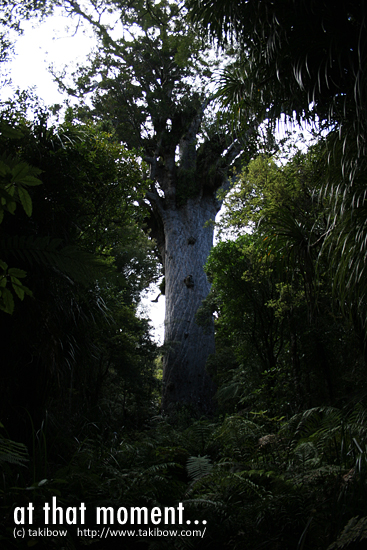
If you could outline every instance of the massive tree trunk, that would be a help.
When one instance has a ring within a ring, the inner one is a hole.
[[[101,51],[76,81],[78,92],[84,93],[88,89],[93,90],[93,109],[87,108],[87,115],[112,125],[120,141],[132,149],[143,151],[144,160],[150,167],[150,191],[145,195],[151,210],[148,225],[159,249],[166,278],[166,305],[163,410],[168,413],[185,404],[202,415],[212,411],[214,387],[205,367],[208,356],[214,352],[214,325],[206,332],[196,324],[195,314],[210,290],[203,268],[212,245],[212,227],[205,227],[206,222],[214,219],[218,206],[216,191],[226,182],[230,165],[242,149],[237,140],[232,142],[232,131],[219,123],[209,107],[213,97],[210,93],[211,76],[216,64],[208,49],[203,48],[202,38],[187,20],[181,5],[165,0],[158,3],[147,1],[129,3],[113,0],[108,5],[115,8],[127,32],[116,41],[110,34],[108,27],[102,23],[103,6],[90,0],[88,13],[77,1],[69,0],[72,11],[82,17],[93,26],[103,45]],[[132,25],[141,27],[133,39],[131,31]]]
[[[209,222],[214,220],[220,204],[216,196],[218,188],[227,182],[228,166],[242,147],[228,147],[224,155],[225,141],[216,134],[198,150],[196,143],[207,101],[205,101],[192,117],[191,122],[181,136],[179,143],[179,163],[175,159],[177,141],[160,147],[152,157],[145,157],[151,166],[150,179],[155,182],[147,196],[152,208],[151,226],[152,236],[156,238],[164,267],[166,304],[165,329],[165,348],[163,378],[163,411],[170,414],[184,405],[197,414],[210,414],[214,408],[214,384],[206,370],[207,359],[214,351],[214,326],[199,327],[196,321],[196,313],[211,288],[203,269],[213,244],[213,225]]]
[[[213,225],[204,226],[207,221],[214,218],[217,210],[214,196],[189,199],[183,207],[165,211],[163,218],[165,241],[164,261],[166,285],[165,345],[167,350],[164,359],[163,384],[163,410],[168,413],[184,404],[189,406],[194,411],[208,415],[213,409],[214,385],[205,368],[208,356],[214,352],[214,326],[204,329],[196,324],[195,315],[203,300],[209,294],[210,286],[203,268],[213,243]]]

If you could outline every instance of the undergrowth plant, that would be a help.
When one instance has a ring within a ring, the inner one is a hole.
[[[11,522],[11,505],[24,505],[28,499],[40,505],[55,495],[61,506],[74,506],[84,501],[87,509],[86,528],[95,528],[94,509],[98,506],[114,507],[152,507],[176,506],[182,501],[184,508],[184,520],[198,521],[205,537],[185,537],[179,532],[188,525],[178,526],[178,535],[163,537],[125,537],[122,542],[127,549],[221,549],[332,550],[361,548],[366,535],[367,412],[360,403],[347,411],[326,406],[307,410],[289,419],[269,418],[264,414],[241,413],[218,419],[192,421],[174,425],[161,415],[146,420],[140,429],[122,427],[116,432],[105,432],[97,423],[86,425],[80,437],[75,440],[74,451],[67,463],[57,466],[48,464],[50,477],[32,481],[33,468],[31,459],[26,485],[28,463],[24,454],[18,457],[15,443],[15,460],[7,461],[5,475],[8,480],[1,492],[2,511],[8,506],[7,523]],[[46,547],[44,541],[37,539],[37,548],[76,549],[91,545],[97,550],[120,548],[122,539],[92,540],[88,535],[76,537],[74,528],[70,528],[68,540],[51,539]],[[14,542],[7,527],[1,535],[10,548],[22,548],[21,543]],[[38,451],[40,455],[43,443],[41,438]]]

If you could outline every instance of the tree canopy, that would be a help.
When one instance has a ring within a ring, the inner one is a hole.
[[[70,2],[71,10],[85,19],[91,24],[101,41],[102,47],[96,55],[91,55],[89,66],[79,67],[74,76],[74,87],[68,85],[59,78],[60,85],[70,93],[83,97],[91,93],[91,106],[82,105],[74,114],[83,120],[90,118],[115,131],[118,138],[130,148],[141,149],[151,168],[150,178],[153,184],[151,191],[161,193],[167,204],[181,205],[188,197],[211,191],[222,184],[221,173],[241,149],[238,145],[226,156],[220,157],[231,144],[231,137],[224,130],[218,131],[215,120],[208,107],[213,100],[214,94],[210,89],[210,80],[217,62],[213,53],[194,29],[188,23],[184,5],[168,2],[138,2],[124,11],[120,2],[112,2],[111,8],[122,25],[121,36],[115,39],[107,25],[101,25],[96,14],[92,15],[75,2]]]

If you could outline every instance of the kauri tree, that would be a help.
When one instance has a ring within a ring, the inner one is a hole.
[[[83,96],[92,91],[91,107],[82,103],[76,112],[79,119],[92,118],[116,133],[119,139],[129,148],[139,149],[141,155],[150,167],[150,191],[146,194],[145,207],[149,205],[150,215],[147,222],[152,236],[156,240],[164,270],[166,299],[163,409],[168,413],[184,403],[204,415],[212,409],[213,384],[205,368],[207,358],[214,350],[214,327],[205,331],[195,322],[195,315],[202,301],[209,293],[209,284],[203,269],[213,241],[213,227],[206,222],[214,219],[220,206],[215,193],[227,180],[228,167],[242,148],[239,144],[228,143],[225,131],[217,128],[214,116],[207,115],[212,99],[209,85],[215,61],[209,61],[211,55],[193,30],[187,25],[184,6],[164,0],[159,3],[143,0],[131,3],[116,0],[108,3],[108,9],[118,14],[123,31],[119,39],[113,38],[111,30],[101,23],[105,4],[90,3],[89,8],[70,0],[70,9],[93,25],[102,45],[98,53],[91,56],[89,67],[79,68],[74,77],[75,86],[73,94]]]

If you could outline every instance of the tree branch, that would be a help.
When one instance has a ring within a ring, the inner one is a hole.
[[[181,168],[185,170],[190,170],[195,166],[196,158],[196,146],[195,142],[201,125],[205,110],[208,105],[212,100],[215,96],[211,96],[206,98],[192,120],[188,129],[181,139],[179,145],[179,151]]]
[[[115,40],[113,40],[108,31],[106,26],[101,23],[101,14],[98,14],[99,16],[98,20],[95,19],[80,7],[79,3],[75,0],[66,0],[66,4],[70,5],[71,13],[78,15],[88,22],[94,29],[96,33],[107,47],[107,45],[112,48],[114,54],[118,57],[123,58],[123,56],[119,53],[119,49],[117,44]]]
[[[163,221],[166,217],[166,214],[164,206],[164,199],[161,198],[158,193],[156,189],[152,189],[152,190],[147,192],[145,196],[146,196],[146,198],[150,203],[153,210],[155,209],[158,211],[159,215],[162,219]]]

